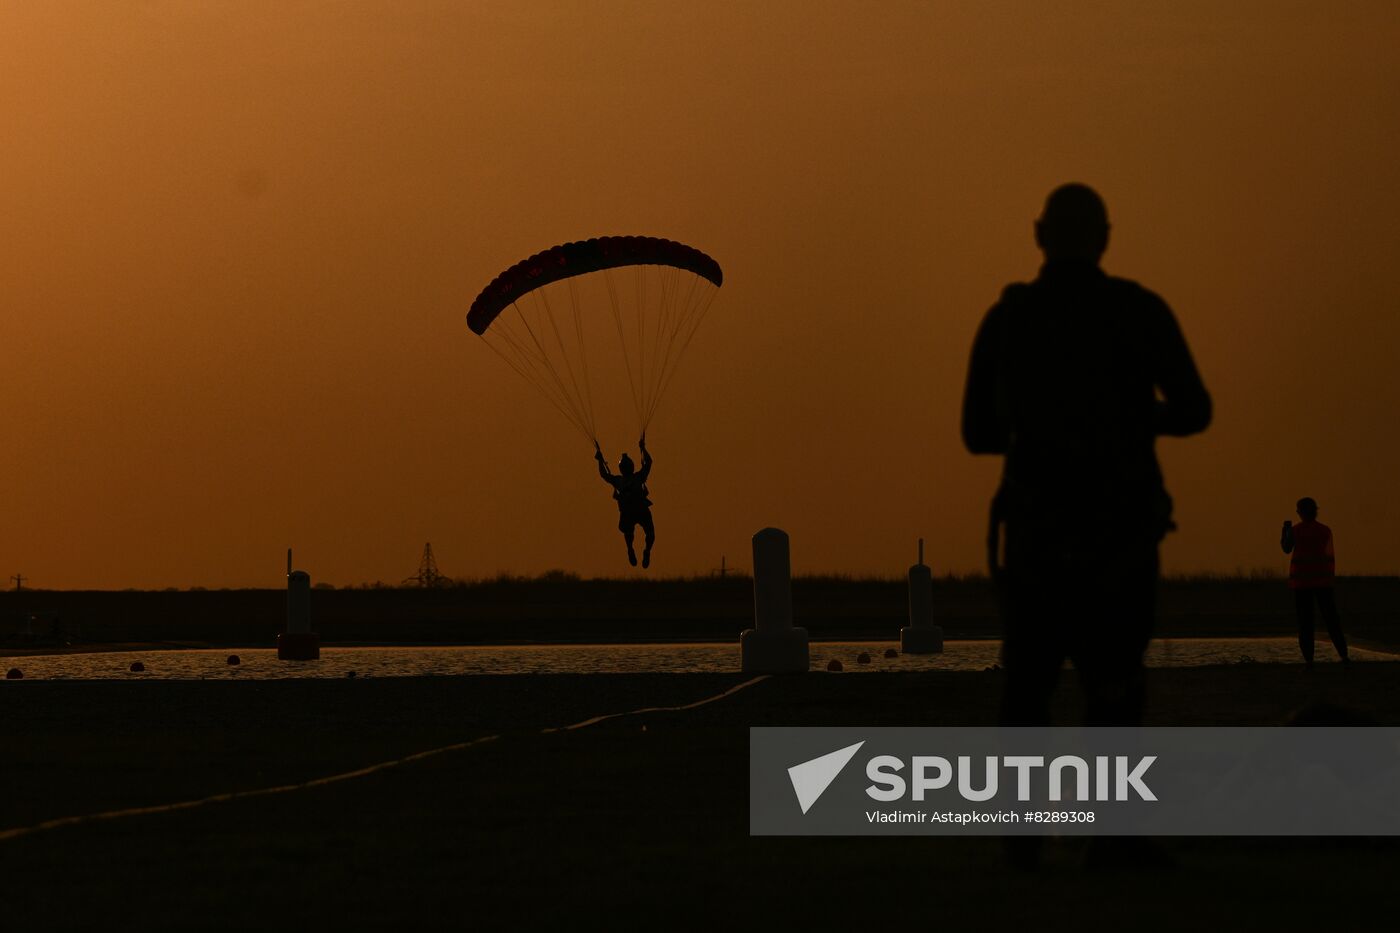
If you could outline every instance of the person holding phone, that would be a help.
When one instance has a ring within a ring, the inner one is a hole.
[[[1334,599],[1335,573],[1335,552],[1332,532],[1329,527],[1317,521],[1318,507],[1314,499],[1305,497],[1297,501],[1296,510],[1301,521],[1296,525],[1290,521],[1283,522],[1281,545],[1283,552],[1290,555],[1289,585],[1294,594],[1299,634],[1299,644],[1306,668],[1311,669],[1314,662],[1314,609],[1320,609],[1333,645],[1344,665],[1349,663],[1347,644],[1340,622]]]

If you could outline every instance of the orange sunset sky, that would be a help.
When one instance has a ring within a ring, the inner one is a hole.
[[[967,455],[958,436],[959,405],[972,333],[1004,283],[1036,274],[1031,223],[1052,186],[1079,179],[1103,192],[1115,229],[1105,268],[1154,288],[1174,307],[1217,405],[1208,434],[1158,445],[1182,528],[1163,547],[1168,573],[1283,567],[1276,534],[1297,496],[1314,495],[1335,532],[1341,573],[1395,573],[1400,560],[1399,348],[1400,344],[1400,4],[1381,2],[704,2],[24,2],[0,2],[0,578],[22,572],[39,588],[279,585],[288,544],[315,580],[343,584],[407,577],[430,539],[445,574],[462,577],[563,568],[587,575],[627,573],[613,504],[596,475],[588,444],[464,327],[466,307],[497,271],[553,243],[603,234],[657,234],[692,244],[719,259],[727,279],[650,431],[658,539],[654,575],[749,564],[749,535],[768,524],[790,532],[795,571],[901,574],[923,535],[936,573],[979,570],[986,511],[1001,461]],[[634,440],[622,418],[606,452]]]

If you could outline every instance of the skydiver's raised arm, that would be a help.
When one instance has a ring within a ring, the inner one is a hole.
[[[600,477],[611,483],[612,475],[607,465],[606,460],[597,442],[595,442],[595,460],[597,461]]]
[[[642,456],[642,465],[638,475],[640,482],[646,482],[648,476],[653,463],[653,459],[646,447],[645,436],[643,435],[639,442],[639,446]]]

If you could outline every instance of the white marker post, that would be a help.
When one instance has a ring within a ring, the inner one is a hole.
[[[931,570],[924,562],[924,541],[920,537],[918,545],[918,563],[908,570],[909,608],[909,626],[900,630],[901,651],[908,654],[939,653],[943,651],[943,629],[933,623]]]
[[[744,631],[741,635],[742,670],[747,673],[789,673],[806,672],[810,665],[808,635],[804,627],[793,627],[789,536],[777,528],[765,528],[754,535],[752,540],[755,607],[755,628]]]
[[[292,552],[289,547],[287,555],[287,613],[286,632],[278,636],[277,642],[278,658],[282,660],[319,660],[319,636],[310,629],[310,597],[311,583],[309,573],[292,569]]]

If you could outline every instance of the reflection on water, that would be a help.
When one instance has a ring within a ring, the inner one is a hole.
[[[236,649],[242,664],[228,666],[229,649],[199,649],[33,656],[10,659],[5,666],[19,666],[27,679],[222,679],[226,680],[308,678],[374,677],[550,673],[737,672],[740,659],[738,641],[732,643],[385,647],[323,648],[320,662],[279,662],[273,649]],[[846,672],[953,670],[982,670],[999,662],[1000,643],[994,640],[948,641],[943,654],[883,656],[891,642],[814,642],[811,646],[812,669],[824,671],[832,659],[841,661]],[[1147,655],[1148,666],[1173,667],[1244,663],[1302,663],[1295,638],[1155,639]],[[1352,647],[1353,660],[1390,660],[1395,656]],[[1319,644],[1316,653],[1319,664],[1336,661],[1330,645]],[[131,663],[140,660],[146,668],[143,673],[130,673]],[[860,653],[869,653],[870,664],[857,663]]]

